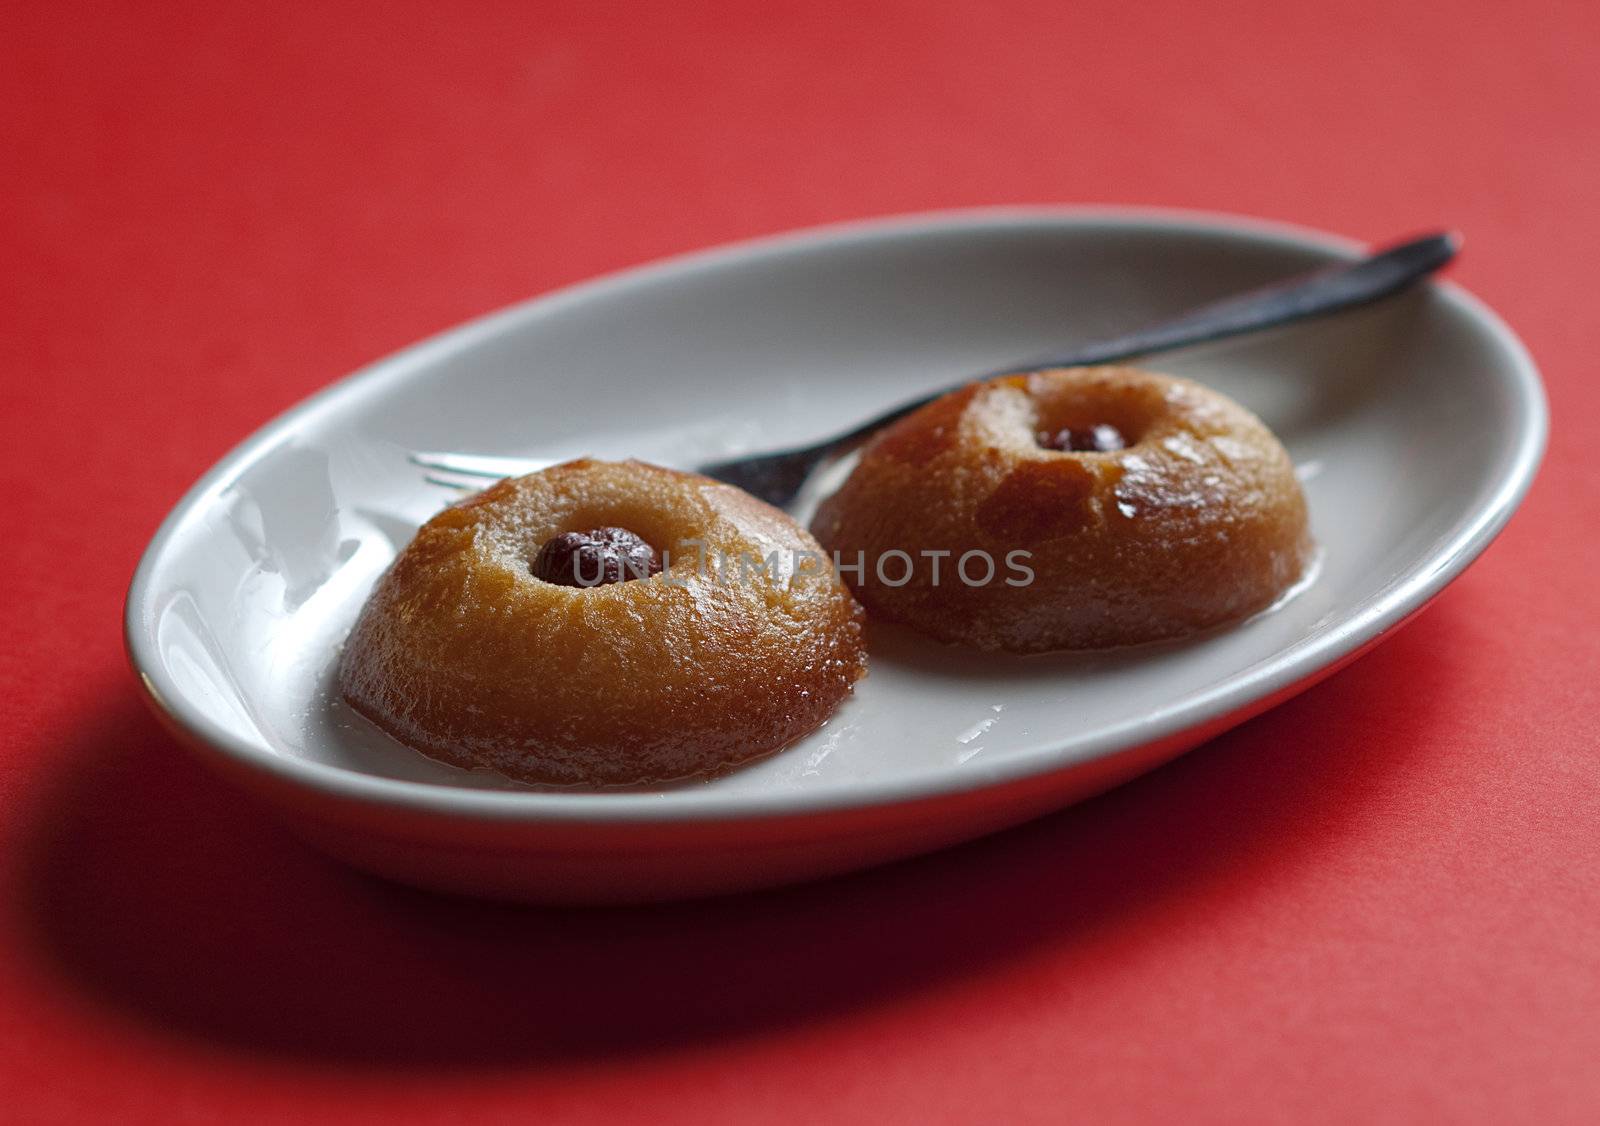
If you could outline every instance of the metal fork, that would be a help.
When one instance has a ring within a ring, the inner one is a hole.
[[[1107,363],[1268,329],[1368,304],[1398,292],[1442,267],[1457,254],[1461,240],[1455,233],[1432,233],[1376,252],[1359,259],[1288,278],[1281,282],[1198,307],[1177,316],[1058,354],[1021,362],[972,378],[981,380],[1051,368]],[[809,445],[700,464],[695,471],[737,486],[778,507],[790,507],[819,469],[840,459],[875,432],[972,379],[895,407],[840,434]],[[534,472],[555,463],[551,460],[415,450],[409,460],[424,469],[428,481],[455,488],[473,488],[488,480]]]

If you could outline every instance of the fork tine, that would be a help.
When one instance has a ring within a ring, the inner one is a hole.
[[[556,463],[546,459],[464,454],[434,451],[413,451],[408,454],[409,460],[420,467],[473,477],[493,479],[522,475],[537,471]]]
[[[485,486],[481,480],[475,480],[469,481],[452,479],[433,473],[425,473],[423,478],[427,483],[464,492],[474,492]]]

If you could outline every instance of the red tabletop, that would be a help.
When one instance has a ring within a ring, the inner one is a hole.
[[[1192,3],[464,4],[7,5],[0,31],[0,209],[4,643],[0,662],[0,1119],[22,1122],[520,1122],[1595,1121],[1600,1104],[1600,773],[1595,522],[1600,510],[1600,318],[1596,312],[1600,9],[1592,5]],[[166,509],[212,461],[266,418],[355,366],[476,313],[615,267],[702,245],[820,221],[967,204],[1056,200],[1178,205],[1282,218],[1375,240],[1447,223],[1467,232],[1456,278],[1497,307],[1528,341],[1548,380],[1555,428],[1540,482],[1502,540],[1415,624],[1334,679],[1150,776],[1090,803],[964,848],[824,884],[706,903],[641,910],[555,911],[462,903],[382,884],[322,859],[187,756],[146,714],[121,656],[118,612],[135,559]]]

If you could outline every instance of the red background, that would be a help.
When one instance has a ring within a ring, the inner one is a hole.
[[[1596,290],[1600,8],[1592,5],[1194,3],[431,4],[7,6],[0,29],[0,226],[4,643],[0,656],[0,1117],[29,1122],[315,1121],[745,1121],[1594,1120],[1600,1110],[1600,764],[1596,764],[1595,521],[1600,499]],[[590,912],[522,910],[449,901],[377,883],[319,858],[188,758],[144,713],[120,654],[119,608],[132,565],[165,510],[215,458],[269,416],[361,363],[476,313],[601,271],[710,243],[832,219],[968,204],[1046,200],[1164,204],[1253,213],[1379,240],[1443,222],[1468,233],[1457,276],[1522,332],[1548,378],[1555,428],[1541,480],[1501,541],[1420,620],[1364,660],[1288,705],[1107,797],[965,848],[825,884],[699,905]]]

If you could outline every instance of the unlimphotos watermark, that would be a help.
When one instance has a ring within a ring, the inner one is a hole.
[[[867,582],[869,575],[884,586],[901,587],[912,584],[934,586],[958,584],[972,589],[1000,583],[1013,587],[1030,586],[1036,574],[1028,564],[1032,552],[1012,549],[1001,558],[980,548],[959,553],[946,549],[886,550],[869,560],[865,551],[826,554],[810,550],[776,549],[764,555],[745,551],[732,553],[716,550],[702,540],[686,539],[680,545],[690,561],[690,566],[674,566],[671,551],[663,551],[659,578],[668,585],[685,586],[697,580],[723,585],[760,582],[787,587],[826,576],[836,579],[852,578],[858,583]],[[574,569],[579,586],[596,586],[603,580],[599,564],[590,575],[580,562]],[[634,578],[648,578],[648,570],[627,559],[621,562]]]

